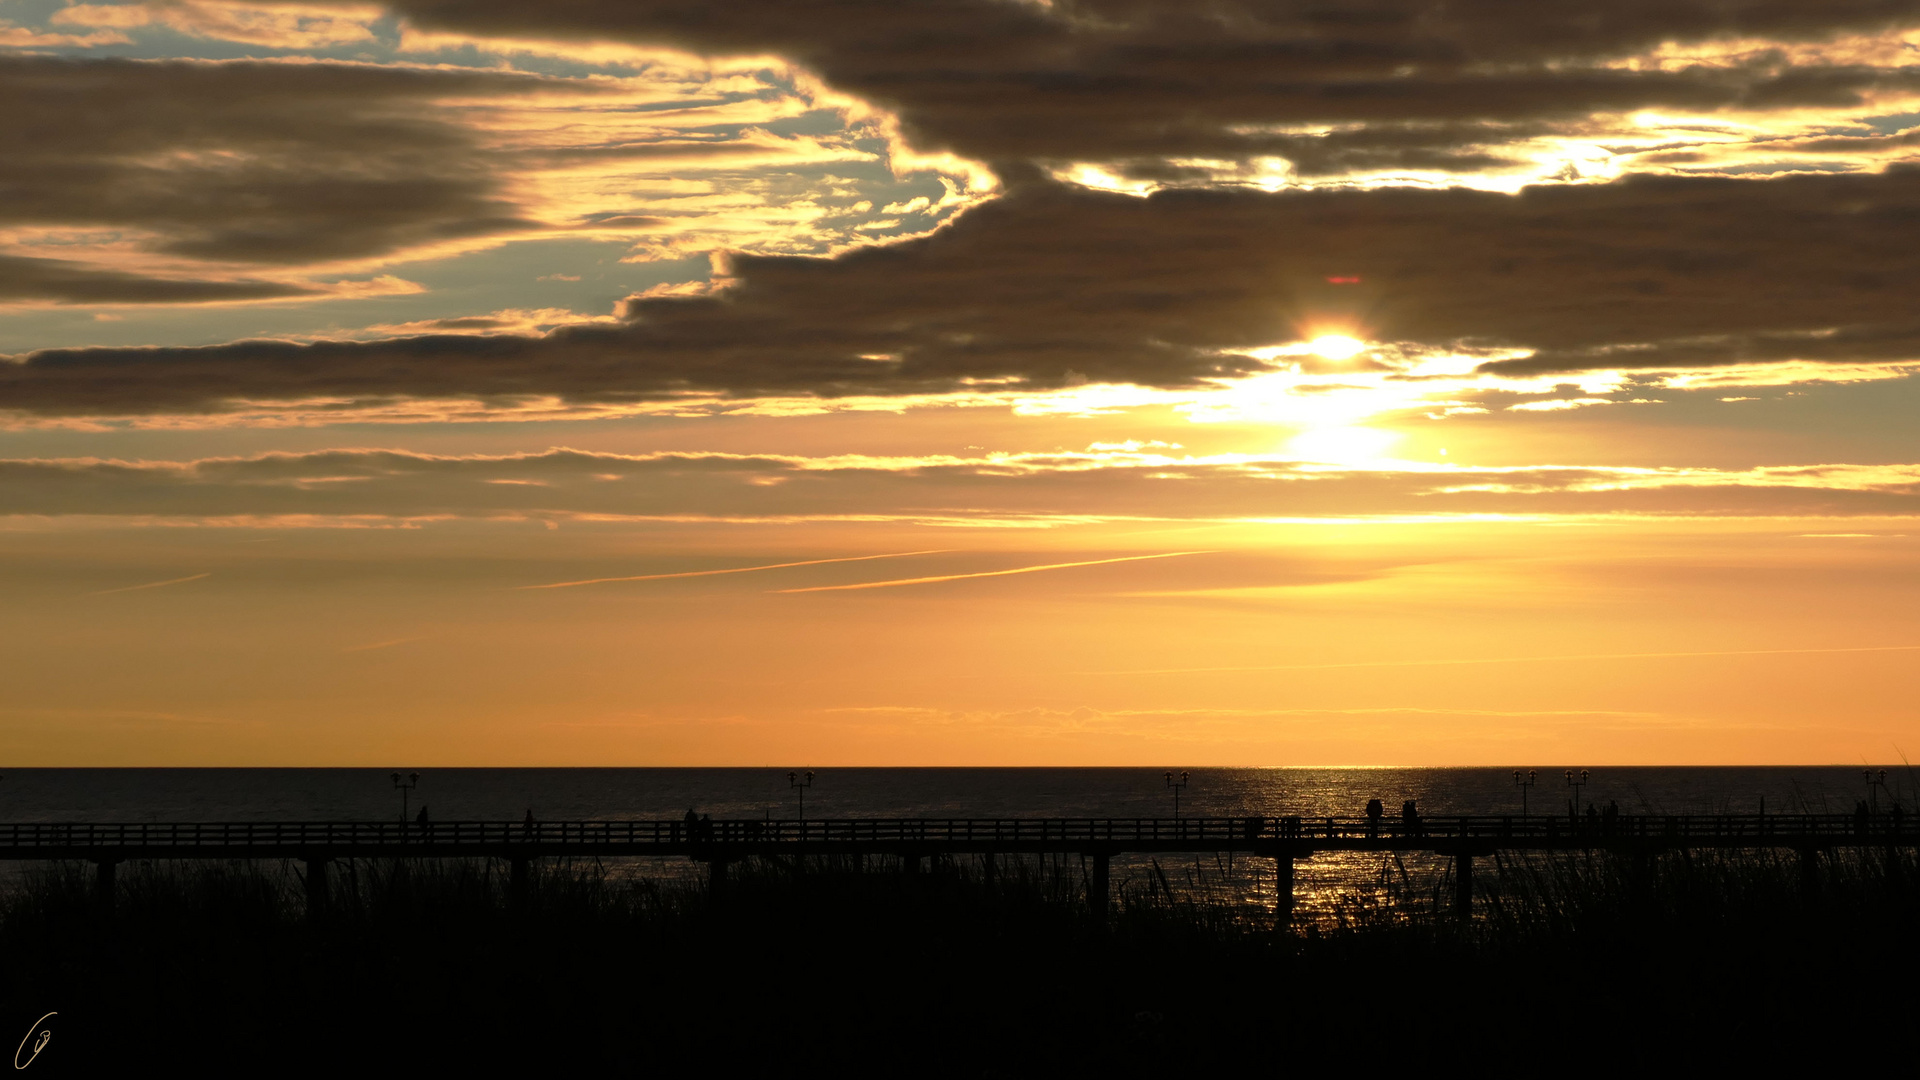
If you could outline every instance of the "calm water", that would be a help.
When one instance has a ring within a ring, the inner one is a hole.
[[[402,800],[384,769],[16,769],[0,777],[0,821],[80,821],[365,820],[399,817]],[[607,769],[424,769],[407,803],[414,812],[424,803],[435,821],[520,819],[529,809],[541,820],[679,817],[689,808],[716,818],[792,818],[801,811],[784,769]],[[806,817],[1170,817],[1174,808],[1164,769],[1112,768],[819,769],[806,796]],[[1392,816],[1408,798],[1426,815],[1518,815],[1522,799],[1511,768],[1396,769],[1191,769],[1179,810],[1190,816],[1358,816],[1370,798],[1382,798]],[[1592,770],[1581,801],[1616,802],[1624,813],[1846,812],[1867,796],[1914,805],[1918,777],[1903,765],[1885,767],[1887,787],[1871,793],[1859,767],[1608,768]],[[1298,865],[1296,883],[1303,917],[1394,888],[1437,891],[1449,865],[1438,858],[1351,853],[1319,855]],[[1169,884],[1178,893],[1271,908],[1274,876],[1269,860],[1205,856],[1115,859],[1114,886],[1122,895]],[[1563,767],[1540,767],[1526,800],[1531,813],[1566,813],[1571,793]],[[697,876],[702,867],[683,859],[634,859],[614,867],[621,874],[681,879]],[[1073,874],[1074,856],[1053,860]]]

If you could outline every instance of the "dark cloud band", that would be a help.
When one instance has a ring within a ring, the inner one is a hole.
[[[325,399],[345,406],[400,397],[634,403],[685,396],[899,395],[1061,387],[1091,381],[1180,388],[1266,369],[1242,351],[1338,327],[1378,340],[1542,350],[1538,361],[1494,370],[1524,371],[1724,364],[1758,358],[1844,361],[1910,359],[1911,297],[1920,286],[1920,169],[1899,167],[1878,175],[1800,176],[1770,180],[1660,179],[1531,188],[1519,194],[1401,189],[1290,192],[1165,191],[1145,200],[1044,183],[1023,186],[924,238],[833,257],[736,257],[728,289],[709,297],[636,297],[621,325],[567,327],[543,337],[442,335],[369,342],[244,342],[205,348],[47,350],[0,365],[0,408],[40,414],[133,414],[230,410],[242,402]],[[1710,344],[1715,338],[1755,343],[1750,349]]]
[[[1799,43],[1920,25],[1920,6],[1909,0],[1838,0],[1814,5],[1757,0],[1634,0],[1596,5],[1586,0],[1541,0],[1518,8],[1505,0],[1227,0],[1204,4],[1152,3],[1141,0],[949,0],[896,5],[840,0],[744,0],[717,11],[701,0],[562,0],[534,5],[507,0],[398,0],[391,7],[425,27],[482,35],[631,41],[726,55],[777,53],[816,71],[837,87],[895,110],[917,144],[994,162],[1246,156],[1303,149],[1307,140],[1260,134],[1260,126],[1353,122],[1391,127],[1408,121],[1517,123],[1650,108],[1786,107],[1858,102],[1871,90],[1907,85],[1906,72],[1839,65],[1784,69],[1778,54],[1738,63],[1699,62],[1675,70],[1622,68],[1607,63],[1673,43],[1705,45],[1742,37]],[[1449,132],[1440,129],[1420,151],[1443,168]],[[1398,143],[1406,160],[1408,132],[1388,130],[1381,151]]]

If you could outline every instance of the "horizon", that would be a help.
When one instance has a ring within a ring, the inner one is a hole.
[[[1089,770],[1160,772],[1168,770],[1327,771],[1432,770],[1483,770],[1493,772],[1514,772],[1512,764],[1366,764],[1362,765],[1292,764],[1283,765],[1187,763],[1146,765],[982,765],[960,764],[907,765],[770,764],[766,765],[457,765],[417,763],[406,766],[409,770],[463,771],[604,769],[608,770],[809,771],[845,771],[976,770],[980,771]],[[1911,772],[1916,767],[1903,761],[1896,763],[1829,763],[1810,762],[1788,763],[1586,763],[1572,768],[1638,770],[1724,769],[1868,769],[1889,772],[1900,768]],[[119,766],[11,766],[12,771],[253,770],[324,770],[388,772],[393,768],[388,765],[153,765]],[[1542,766],[1520,766],[1546,772],[1568,769],[1565,764]]]

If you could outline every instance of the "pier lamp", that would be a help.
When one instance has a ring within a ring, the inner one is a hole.
[[[1878,802],[1877,797],[1880,792],[1887,790],[1885,770],[1879,770],[1877,774],[1872,770],[1864,770],[1863,776],[1867,786],[1871,811],[1877,814],[1878,810]]]
[[[790,770],[788,777],[790,788],[798,793],[799,799],[799,819],[804,824],[804,801],[806,790],[813,785],[815,775],[813,771],[807,771],[803,775]]]
[[[406,781],[403,783],[401,773],[395,772],[391,774],[391,780],[395,788],[401,792],[403,800],[403,806],[401,820],[403,826],[408,820],[408,795],[417,785],[419,778],[419,773],[415,772],[408,774]]]
[[[1527,816],[1527,801],[1528,789],[1537,783],[1537,773],[1533,770],[1528,770],[1523,780],[1522,773],[1516,769],[1513,774],[1514,780],[1521,793],[1523,817]]]
[[[1566,784],[1573,789],[1573,799],[1571,805],[1571,816],[1577,821],[1580,810],[1580,789],[1589,781],[1589,770],[1583,769],[1578,772],[1578,779],[1575,778],[1576,774],[1571,770],[1567,770],[1565,774]]]
[[[1175,818],[1180,819],[1180,808],[1179,804],[1181,793],[1187,788],[1189,781],[1189,775],[1188,771],[1182,771],[1176,781],[1173,773],[1170,771],[1165,774],[1166,784],[1173,794],[1174,810]]]

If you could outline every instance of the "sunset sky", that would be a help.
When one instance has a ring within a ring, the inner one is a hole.
[[[0,759],[16,765],[1486,765],[1891,762],[1920,748],[1920,3],[1913,0],[883,0],[409,0],[395,4],[0,1]]]

